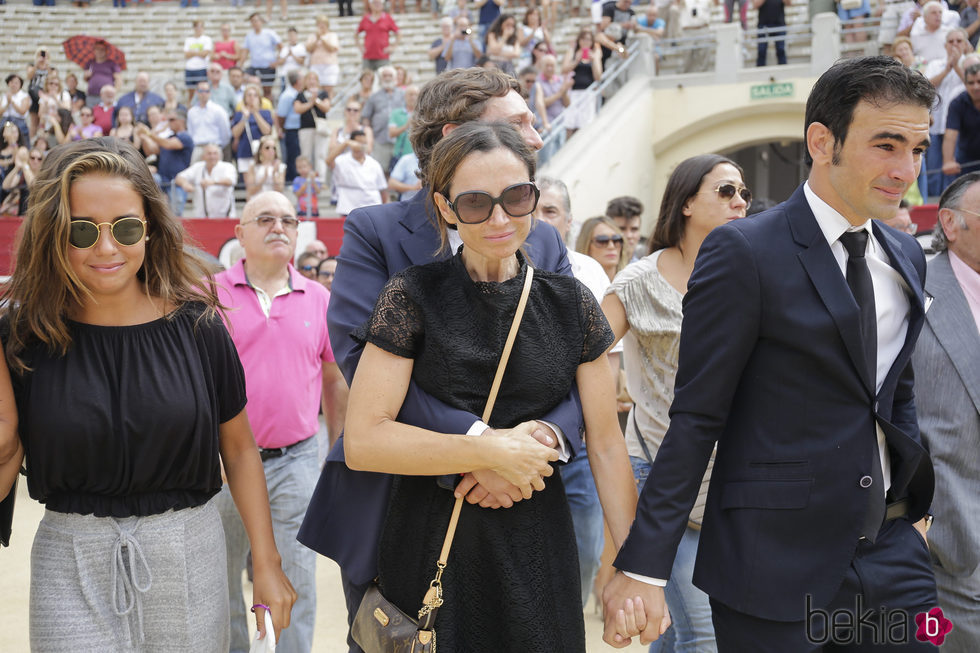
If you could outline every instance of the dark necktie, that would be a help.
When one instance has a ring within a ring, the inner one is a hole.
[[[866,372],[869,376],[872,388],[876,387],[877,353],[877,326],[873,284],[865,256],[869,235],[866,229],[854,232],[846,232],[841,236],[840,240],[848,254],[846,269],[846,281],[859,307],[861,339],[865,355]],[[883,522],[885,510],[883,474],[877,444],[877,437],[875,437],[871,469],[871,484],[868,488],[869,494],[867,511],[861,532],[862,536],[873,542]]]

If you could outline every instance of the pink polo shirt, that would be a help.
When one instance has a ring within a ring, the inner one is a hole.
[[[948,251],[951,268],[967,300],[967,302],[979,331],[980,329],[980,273],[974,270],[961,259],[951,251]]]
[[[255,289],[250,286],[241,261],[230,269],[217,275],[218,299],[227,308],[225,318],[245,371],[248,417],[258,446],[265,448],[285,447],[310,437],[318,431],[318,411],[322,389],[322,363],[335,361],[328,335],[327,310],[330,294],[323,286],[300,275],[291,265],[288,291],[273,297],[268,318],[262,309]]]

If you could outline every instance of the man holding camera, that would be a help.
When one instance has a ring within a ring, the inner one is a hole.
[[[472,67],[483,54],[482,48],[476,35],[470,27],[469,17],[460,14],[455,21],[455,27],[456,31],[454,37],[448,41],[443,55],[447,62],[447,70]]]

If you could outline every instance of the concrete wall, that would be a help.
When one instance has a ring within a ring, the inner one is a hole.
[[[648,235],[655,221],[666,180],[675,166],[687,157],[708,152],[729,152],[755,144],[802,139],[806,98],[816,78],[801,67],[793,67],[799,75],[762,78],[757,74],[749,74],[747,80],[699,85],[671,85],[662,78],[634,79],[621,89],[606,106],[597,120],[574,136],[543,169],[542,173],[562,178],[569,187],[576,224],[603,211],[609,198],[626,194],[637,196],[645,205],[643,233]],[[785,98],[758,100],[750,99],[750,86],[771,81],[793,83],[793,96]]]

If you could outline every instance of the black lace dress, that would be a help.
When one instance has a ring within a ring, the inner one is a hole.
[[[585,640],[576,544],[564,487],[557,472],[546,480],[546,489],[508,509],[490,510],[464,503],[443,583],[445,602],[436,622],[438,650],[462,653],[495,652],[585,651]],[[410,268],[393,277],[380,296],[372,318],[354,335],[397,355],[414,359],[413,379],[430,394],[452,406],[481,415],[523,285],[526,268],[522,258],[518,276],[503,283],[473,282],[458,255],[448,260]],[[574,278],[536,270],[530,297],[490,422],[493,427],[508,428],[526,420],[540,418],[569,393],[578,365],[598,358],[612,342],[612,333],[592,293]],[[414,617],[434,572],[454,501],[451,493],[438,487],[434,477],[400,476],[395,479],[380,548],[380,582],[383,595]]]

